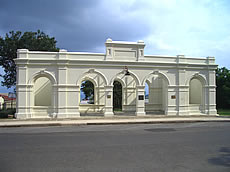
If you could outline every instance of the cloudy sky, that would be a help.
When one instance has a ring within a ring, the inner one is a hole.
[[[4,36],[8,32],[12,30],[17,31],[35,31],[39,29],[43,31],[47,34],[56,38],[58,47],[73,51],[104,52],[104,42],[109,37],[115,40],[133,41],[144,40],[146,44],[145,54],[177,55],[181,54],[198,57],[215,56],[217,65],[230,68],[230,62],[229,58],[230,52],[230,0],[64,0],[0,0],[0,36]],[[5,88],[0,88],[0,92],[5,92]]]

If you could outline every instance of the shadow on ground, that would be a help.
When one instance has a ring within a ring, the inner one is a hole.
[[[208,162],[214,165],[224,166],[226,167],[230,167],[230,148],[225,147],[221,147],[223,148],[220,148],[219,152],[219,156],[218,157],[214,157],[209,159]]]
[[[127,112],[119,111],[114,111],[114,115],[117,116],[136,116],[135,111],[125,111]],[[163,111],[146,111],[146,115],[151,116],[160,116],[164,115]],[[89,117],[93,116],[98,117],[102,117],[105,115],[102,113],[81,113],[80,116],[84,116],[85,117],[89,116]]]

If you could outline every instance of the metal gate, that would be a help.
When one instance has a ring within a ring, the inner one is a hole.
[[[116,111],[122,111],[122,86],[120,82],[116,81],[114,81],[113,86],[114,86],[113,89],[113,110]]]

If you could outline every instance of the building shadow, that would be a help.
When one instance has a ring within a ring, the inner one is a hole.
[[[226,147],[221,147],[219,151],[219,156],[217,157],[215,157],[208,159],[208,162],[214,165],[224,166],[226,167],[230,167],[230,148]]]
[[[80,113],[80,116],[85,117],[102,117],[105,115],[102,113],[89,113],[85,112],[87,113]]]

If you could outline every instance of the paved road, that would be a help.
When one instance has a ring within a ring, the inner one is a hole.
[[[221,172],[230,172],[230,123],[218,122],[220,123],[195,123],[173,124],[156,124],[134,125],[113,125],[64,127],[16,128],[0,128],[0,172],[44,172],[48,171],[59,172],[72,172],[76,171],[93,172],[159,172],[163,171],[172,172],[196,172],[203,171],[212,172],[216,171]]]

